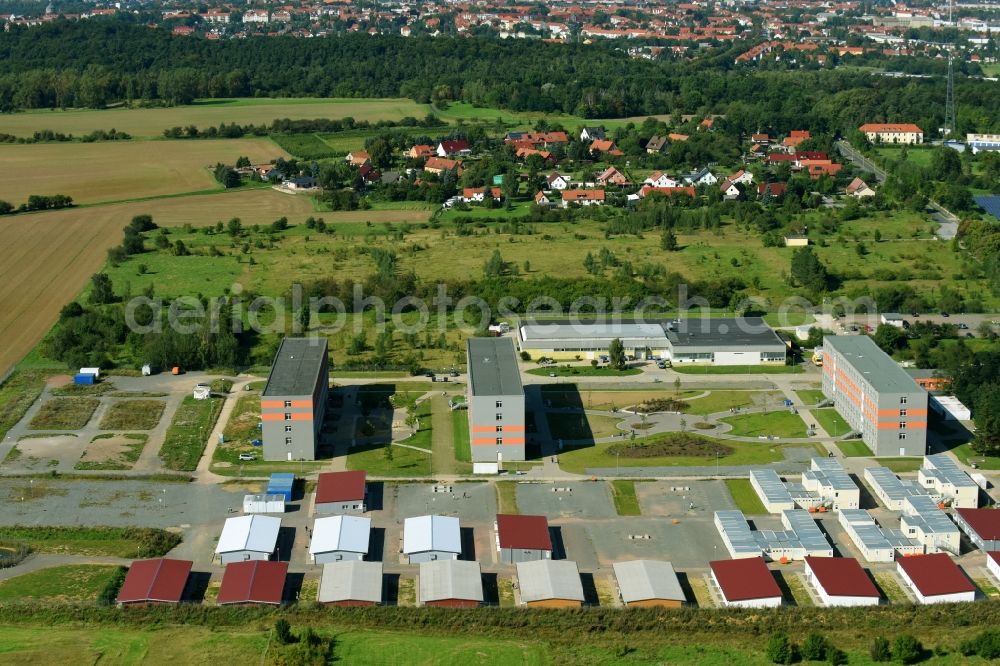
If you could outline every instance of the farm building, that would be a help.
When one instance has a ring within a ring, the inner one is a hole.
[[[496,462],[524,460],[526,440],[525,399],[513,343],[509,337],[492,338],[470,338],[467,342],[469,426],[472,457],[473,462]]]
[[[285,502],[291,502],[293,498],[293,492],[295,476],[291,473],[272,473],[265,493],[269,495],[282,495]]]
[[[976,589],[964,573],[946,553],[937,553],[897,558],[897,571],[921,604],[974,601]]]
[[[477,562],[449,559],[445,560],[427,561],[420,562],[418,593],[418,603],[427,606],[433,606],[457,608],[471,608],[481,605],[484,599],[482,580],[480,566]]]
[[[517,578],[521,604],[531,607],[560,608],[580,607],[585,599],[579,571],[575,562],[566,560],[537,560],[516,563]]]
[[[460,523],[458,518],[438,515],[427,515],[404,519],[403,550],[410,564],[441,560],[456,560],[462,552]]]
[[[1000,552],[988,552],[987,555],[986,562],[988,571],[1000,582]]]
[[[870,562],[893,562],[897,555],[906,556],[924,553],[923,545],[910,538],[899,529],[882,529],[867,511],[859,509],[845,509],[838,514],[838,521],[865,559]]]
[[[133,561],[118,594],[117,601],[119,605],[175,604],[181,601],[193,563],[191,561],[161,558]]]
[[[381,562],[369,562],[358,560],[345,560],[325,564],[318,592],[318,602],[325,605],[336,606],[371,606],[383,603],[383,567]]]
[[[882,596],[855,558],[841,557],[814,557],[808,556],[804,559],[806,579],[814,586],[825,606],[857,606],[878,605]]]
[[[980,488],[957,464],[948,454],[925,455],[922,467],[918,472],[918,481],[931,494],[957,508],[977,508]]]
[[[955,522],[966,534],[974,545],[980,549],[989,552],[995,552],[1000,551],[1000,511],[993,509],[959,508],[952,515]]]
[[[519,562],[552,558],[552,547],[547,518],[543,516],[497,514],[495,528],[498,549],[501,562],[509,564]]]
[[[226,566],[217,600],[218,605],[241,604],[261,604],[280,605],[283,599],[284,589],[288,568],[288,562],[252,561],[235,562]]]
[[[276,551],[278,536],[281,525],[281,518],[261,515],[247,515],[227,519],[217,544],[215,552],[222,564],[252,560],[269,560]]]
[[[725,606],[758,608],[765,607],[779,607],[782,602],[782,594],[772,574],[761,557],[753,557],[744,559],[710,561],[712,580],[721,592]]]
[[[263,459],[268,460],[315,460],[327,401],[329,378],[328,344],[326,338],[310,338],[284,338],[275,356],[267,382],[261,395],[261,437],[263,441]]]
[[[635,560],[624,562],[615,562],[613,566],[619,590],[619,595],[625,606],[638,607],[667,607],[678,608],[684,605],[686,598],[674,569],[669,562],[649,560]]]
[[[366,471],[346,471],[344,472],[329,472],[319,474],[315,494],[315,512],[332,514],[363,513],[366,509]]]
[[[363,560],[368,552],[371,527],[371,519],[366,517],[338,515],[315,519],[309,551],[312,561],[316,564],[324,564],[344,560]]]

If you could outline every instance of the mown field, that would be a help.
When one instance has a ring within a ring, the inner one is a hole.
[[[201,100],[192,105],[166,108],[89,110],[45,110],[3,115],[4,131],[17,136],[30,136],[33,132],[46,129],[78,136],[98,129],[123,131],[135,137],[162,137],[163,130],[177,126],[196,125],[199,129],[224,123],[251,124],[269,124],[276,119],[354,118],[358,120],[397,120],[407,116],[421,118],[426,115],[429,107],[404,99],[297,98],[276,99],[245,98],[231,99]]]
[[[211,168],[219,162],[232,164],[241,156],[246,156],[254,163],[265,163],[288,154],[266,137],[225,140],[165,141],[152,145],[141,142],[60,143],[29,145],[0,145],[0,161],[8,170],[9,177],[0,180],[0,198],[16,204],[26,201],[29,194],[49,195],[62,194],[71,196],[77,204],[115,201],[217,189],[222,189],[211,174]]]

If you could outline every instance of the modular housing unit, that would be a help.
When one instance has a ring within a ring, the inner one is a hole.
[[[331,514],[364,513],[366,509],[366,472],[359,470],[340,472],[327,472],[319,474],[314,499],[314,509],[316,513]]]
[[[471,450],[473,462],[523,461],[525,457],[526,433],[525,398],[513,342],[509,337],[492,338],[470,338],[467,342],[468,382],[468,406]]]
[[[580,607],[585,599],[582,583],[576,562],[567,560],[537,560],[516,563],[518,586],[521,604],[529,607],[560,608]]]
[[[959,508],[952,513],[952,517],[960,529],[966,533],[972,543],[978,548],[987,552],[995,552],[1000,551],[1000,509]]]
[[[855,558],[841,557],[805,557],[805,578],[814,586],[825,606],[862,606],[879,605],[882,596]]]
[[[881,528],[867,511],[859,509],[844,509],[838,513],[838,521],[867,562],[893,562],[898,555],[905,556],[921,554],[925,551],[923,545],[905,535],[901,530]]]
[[[246,514],[269,513],[284,513],[285,509],[285,496],[280,494],[251,494],[244,496],[243,503],[243,512]]]
[[[403,552],[407,557],[410,565],[439,560],[457,560],[462,551],[460,522],[457,517],[434,515],[427,515],[416,517],[406,518],[404,522],[403,539]]]
[[[918,481],[931,494],[942,499],[952,506],[958,508],[977,508],[980,488],[958,465],[948,454],[935,454],[925,456],[922,467],[918,472]]]
[[[516,515],[498,514],[494,525],[497,549],[500,555],[500,561],[506,564],[552,558],[552,545],[547,518],[542,516]]]
[[[312,338],[284,338],[275,356],[267,382],[261,396],[261,438],[263,442],[263,456],[265,460],[315,460],[327,402],[329,375],[328,345],[326,338]]]
[[[686,597],[675,572],[670,562],[650,560],[634,560],[614,563],[613,567],[619,591],[619,596],[626,607],[657,607],[680,608],[686,603]]]
[[[778,607],[782,604],[783,596],[771,572],[762,557],[753,557],[744,559],[710,561],[711,579],[721,593],[724,605],[728,607],[761,608],[770,607]]]
[[[325,564],[318,592],[317,600],[321,604],[331,606],[373,606],[383,603],[383,567],[381,562],[372,562],[357,560],[344,560]]]
[[[215,550],[222,564],[255,560],[269,560],[275,554],[282,518],[257,514],[230,518],[226,520]]]
[[[907,585],[921,604],[944,603],[975,601],[976,588],[952,559],[945,553],[935,553],[897,559],[897,572]]]
[[[422,605],[455,608],[472,608],[481,605],[485,601],[480,566],[478,562],[448,559],[446,560],[422,561],[419,568],[418,603]]]
[[[371,519],[367,517],[344,515],[335,515],[316,519],[314,522],[309,550],[311,558],[315,564],[325,564],[345,560],[363,560],[368,553],[371,528]]]

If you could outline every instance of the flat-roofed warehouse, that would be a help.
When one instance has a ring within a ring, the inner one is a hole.
[[[669,607],[680,608],[686,601],[686,597],[671,563],[662,561],[648,560],[634,560],[614,563],[613,568],[618,585],[620,597],[625,606],[642,607]]]
[[[494,338],[471,338],[467,341],[469,425],[472,461],[479,462],[525,461],[526,429],[525,398],[513,342],[509,337]]]
[[[329,377],[328,345],[326,338],[284,338],[275,356],[269,376],[261,397],[261,411],[263,454],[264,460],[315,460],[327,401]]]
[[[862,438],[876,456],[923,456],[926,451],[928,411],[928,394],[913,378],[866,335],[825,336],[822,350],[823,394],[834,402],[835,408],[853,429],[861,432]]]
[[[630,320],[572,322],[552,320],[538,320],[518,327],[519,348],[535,356],[547,356],[555,359],[596,358],[607,352],[613,339],[621,339],[626,354],[638,359],[659,358],[671,361],[676,364],[697,363],[720,365],[785,364],[787,346],[761,318],[727,318],[693,317],[681,320],[658,322],[641,322]]]

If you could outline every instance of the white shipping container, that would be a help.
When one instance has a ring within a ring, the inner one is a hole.
[[[478,463],[473,463],[473,474],[482,474],[497,475],[499,472],[499,467],[498,463]]]
[[[285,510],[285,503],[284,496],[275,494],[273,495],[245,495],[243,502],[243,513],[248,514],[271,513],[283,513]]]
[[[100,371],[99,367],[84,367],[79,369],[79,374],[89,374],[93,375],[97,378],[101,377],[100,376]]]

